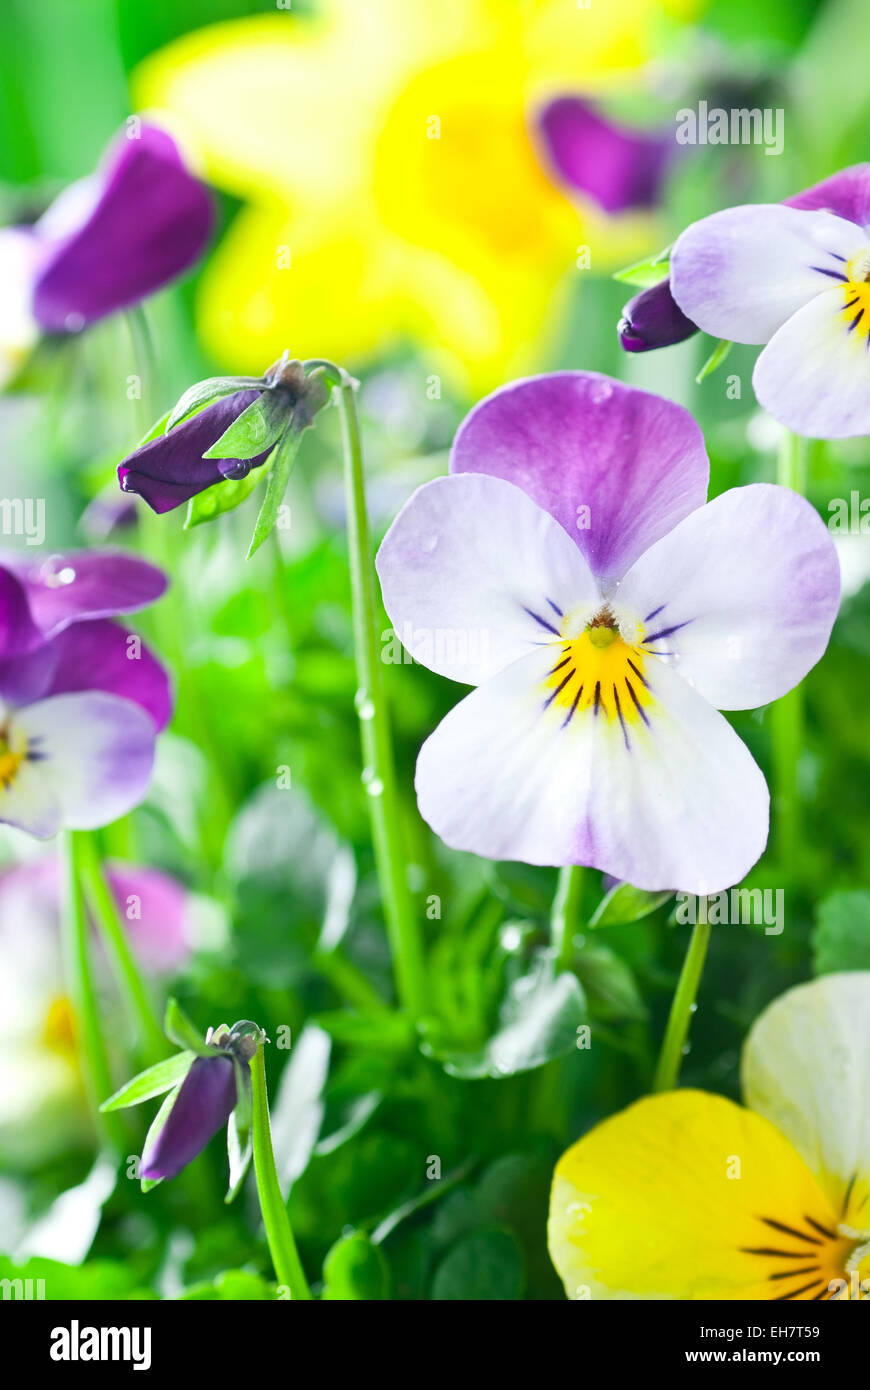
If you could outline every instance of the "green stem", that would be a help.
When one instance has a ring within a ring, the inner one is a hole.
[[[390,724],[383,683],[378,635],[378,605],[369,525],[366,507],[363,458],[356,401],[356,384],[343,373],[337,395],[341,409],[354,633],[358,683],[357,702],[365,767],[364,778],[369,797],[375,856],[399,995],[404,1005],[416,1019],[425,1008],[425,971],[421,938],[406,875]]]
[[[291,1299],[311,1300],[312,1296],[300,1261],[277,1174],[272,1143],[265,1075],[263,1048],[261,1044],[250,1063],[253,1083],[253,1157],[260,1205],[269,1249],[278,1282],[289,1289]]]
[[[693,929],[684,963],[672,1004],[666,1030],[653,1081],[653,1090],[657,1092],[673,1089],[677,1084],[691,1016],[694,1008],[710,937],[710,926],[707,920],[707,899],[700,896],[697,900],[698,919]]]
[[[551,915],[551,941],[556,957],[557,966],[562,969],[570,968],[573,957],[574,937],[579,925],[584,873],[583,866],[568,865],[560,869]]]
[[[97,997],[94,983],[89,931],[81,887],[81,853],[83,832],[65,830],[61,836],[62,878],[61,909],[62,944],[68,992],[73,1006],[81,1068],[88,1098],[101,1135],[121,1151],[123,1130],[116,1114],[99,1115],[99,1106],[114,1090],[108,1058],[100,1025]]]
[[[784,865],[799,865],[801,828],[798,768],[804,730],[803,690],[798,685],[774,704],[771,715],[774,821],[778,856]],[[782,438],[777,463],[777,482],[803,495],[806,473],[806,440],[785,430]]]
[[[103,872],[94,838],[86,832],[80,832],[80,871],[82,887],[112,962],[131,1017],[134,1021],[144,1064],[149,1065],[167,1056],[170,1049],[155,1011],[148,988],[140,973],[114,898]]]

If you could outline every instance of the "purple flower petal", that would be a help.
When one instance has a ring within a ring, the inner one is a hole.
[[[784,200],[786,205],[802,210],[825,210],[865,228],[870,224],[870,162],[847,168]]]
[[[33,620],[25,589],[19,578],[7,568],[0,568],[0,658],[32,651],[42,643],[42,634]]]
[[[157,731],[162,730],[171,718],[173,701],[168,673],[140,639],[109,619],[73,624],[30,655],[0,661],[0,695],[15,704],[22,705],[56,695],[88,691],[100,691],[132,700],[149,714]]]
[[[140,494],[157,513],[167,512],[240,469],[240,461],[202,457],[233,422],[261,393],[255,390],[243,390],[221,398],[183,423],[137,449],[119,465],[118,476],[123,490]],[[271,448],[260,455],[241,464],[241,470],[261,466],[269,456]]]
[[[114,485],[110,485],[93,498],[80,517],[79,526],[82,533],[91,544],[101,544],[116,532],[126,531],[135,526],[138,519],[138,505],[134,496],[119,495]]]
[[[136,611],[155,601],[165,592],[167,581],[161,570],[141,559],[122,551],[74,551],[31,558],[18,552],[2,554],[2,562],[24,586],[31,614],[44,639],[51,638],[72,623]]]
[[[174,1177],[201,1152],[213,1135],[227,1122],[236,1102],[236,1085],[232,1058],[215,1057],[196,1057],[183,1082],[165,1123],[153,1143],[148,1143],[142,1156],[140,1177],[154,1181]]]
[[[213,204],[207,189],[189,173],[172,138],[158,127],[142,124],[137,139],[123,134],[111,145],[95,186],[89,182],[67,191],[62,205],[53,207],[35,230],[47,246],[35,280],[32,311],[44,330],[59,333],[78,330],[93,321],[141,300],[186,270],[203,251],[213,224]],[[67,223],[59,236],[58,223]]]
[[[679,343],[697,332],[697,326],[680,310],[671,293],[669,279],[664,279],[658,284],[642,291],[631,299],[624,307],[618,329],[621,346],[628,352],[642,352]]]
[[[184,886],[171,876],[157,869],[144,866],[109,862],[106,869],[107,878],[119,911],[125,920],[131,946],[144,969],[149,973],[167,975],[177,971],[191,953],[187,938],[187,923],[190,895]]]
[[[575,542],[598,579],[607,581],[619,578],[641,553],[706,500],[709,465],[701,432],[689,413],[680,406],[595,373],[561,372],[514,382],[484,399],[467,415],[454,440],[450,466],[452,472],[481,472],[512,482],[558,520]]]
[[[617,213],[632,208],[655,206],[659,199],[662,185],[670,160],[677,151],[672,137],[651,136],[623,128],[607,120],[593,105],[576,96],[563,96],[551,101],[540,114],[539,125],[547,157],[559,178],[575,190],[594,199],[607,213]]]

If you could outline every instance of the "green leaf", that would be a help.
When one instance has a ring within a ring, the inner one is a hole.
[[[167,1001],[164,1024],[164,1030],[168,1038],[180,1048],[204,1057],[223,1055],[221,1049],[206,1042],[205,1038],[186,1015],[174,998],[170,997]]]
[[[291,471],[301,442],[302,432],[291,424],[271,458],[266,492],[255,526],[246,558],[250,559],[271,532],[277,519],[279,509],[282,503]]]
[[[728,355],[733,345],[732,340],[720,339],[696,376],[696,384],[701,384],[703,380],[718,368]]]
[[[187,1287],[178,1297],[183,1301],[272,1301],[276,1296],[276,1288],[258,1276],[239,1269],[232,1269],[223,1272],[215,1277],[213,1281],[204,1281]]]
[[[863,890],[850,891],[838,891],[828,896],[819,904],[816,914],[817,921],[811,935],[814,973],[820,975],[845,971],[870,971],[870,892]]]
[[[613,278],[619,281],[627,283],[640,289],[652,287],[668,277],[669,273],[669,259],[671,247],[669,246],[655,256],[632,264],[614,274]]]
[[[224,1200],[228,1204],[232,1202],[240,1189],[249,1168],[253,1151],[253,1125],[252,1080],[249,1064],[234,1056],[233,1061],[236,1082],[237,1102],[229,1118],[227,1136],[229,1167],[229,1186]]]
[[[361,1231],[343,1237],[332,1246],[325,1259],[323,1269],[325,1287],[321,1298],[327,1300],[385,1300],[390,1298],[390,1275],[389,1266],[382,1250]]]
[[[356,1048],[384,1052],[406,1052],[414,1039],[414,1026],[410,1017],[400,1011],[385,1010],[365,1011],[338,1010],[322,1012],[315,1016],[314,1022],[328,1033],[334,1041]]]
[[[194,1060],[194,1051],[184,1050],[138,1074],[100,1105],[100,1112],[106,1112],[137,1105],[174,1087],[183,1080]]]
[[[589,926],[593,928],[629,923],[643,918],[655,911],[674,895],[669,891],[650,893],[623,882],[616,885],[605,895],[590,919]]]
[[[167,432],[188,417],[205,408],[219,399],[243,390],[263,389],[263,382],[261,378],[249,377],[214,377],[196,383],[185,392],[165,419]]]
[[[183,530],[188,530],[229,512],[241,505],[266,478],[270,460],[266,460],[263,465],[253,468],[245,477],[217,482],[189,499]]]
[[[575,956],[574,968],[582,984],[588,1000],[591,1016],[610,1022],[623,1019],[640,1021],[647,1017],[647,1011],[632,972],[626,963],[609,946],[594,944],[586,944]]]
[[[129,1264],[105,1260],[91,1260],[87,1264],[76,1266],[41,1257],[34,1257],[20,1264],[15,1264],[10,1257],[0,1256],[0,1280],[12,1280],[11,1293],[2,1295],[15,1300],[19,1295],[17,1281],[33,1280],[31,1298],[43,1297],[48,1301],[96,1301],[124,1299],[154,1298],[153,1294],[141,1287],[136,1269]],[[20,1294],[23,1299],[26,1290],[23,1286]]]
[[[279,391],[264,391],[241,412],[218,439],[201,457],[208,459],[233,459],[246,460],[256,457],[275,445],[285,430],[288,420],[287,396]]]
[[[448,1073],[461,1079],[500,1078],[533,1069],[554,1058],[570,1052],[577,1044],[577,1030],[586,1020],[585,996],[577,977],[571,972],[553,973],[552,959],[546,952],[542,954],[529,972],[513,982],[506,995],[499,1013],[499,1027],[481,1048],[473,1051],[463,1051],[424,1044],[424,1050],[440,1059]]]
[[[504,1227],[495,1226],[476,1231],[455,1244],[442,1259],[435,1272],[430,1298],[437,1301],[512,1301],[521,1299],[525,1288],[525,1275],[522,1251],[512,1232]]]
[[[143,1147],[143,1153],[151,1144],[155,1144],[168,1119],[182,1084],[180,1082],[165,1098],[149,1128]],[[140,1178],[141,1191],[145,1193],[161,1183],[163,1179],[150,1179]]]

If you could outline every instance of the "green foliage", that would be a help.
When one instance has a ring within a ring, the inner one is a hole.
[[[820,975],[844,971],[870,970],[870,893],[866,890],[834,892],[819,903],[816,914],[816,924],[811,937],[814,974]]]

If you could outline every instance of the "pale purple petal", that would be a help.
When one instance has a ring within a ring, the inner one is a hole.
[[[0,661],[0,695],[16,704],[26,704],[55,695],[87,691],[101,691],[132,700],[148,713],[158,731],[165,727],[172,713],[172,694],[167,671],[138,636],[109,620],[96,620],[71,625],[30,655]]]
[[[701,432],[686,409],[596,373],[565,371],[518,381],[493,393],[474,408],[458,430],[451,456],[452,473],[481,472],[516,484],[557,520],[574,540],[595,575],[604,582],[618,579],[645,549],[706,500],[709,466]],[[506,557],[506,565],[521,564],[521,557]]]
[[[632,208],[650,208],[658,202],[669,163],[677,149],[672,136],[651,136],[616,125],[601,115],[591,103],[574,96],[562,96],[551,101],[540,114],[539,127],[546,158],[560,180],[579,193],[590,197],[609,213],[617,213]]]
[[[213,224],[213,203],[208,191],[187,169],[171,136],[156,127],[142,124],[135,139],[128,133],[116,139],[95,179],[86,182],[73,210],[68,196],[62,216],[49,214],[37,228],[47,250],[34,283],[33,314],[46,331],[59,333],[78,330],[94,320],[140,301],[188,269],[204,250]]]
[[[13,571],[24,586],[33,619],[45,639],[52,637],[72,623],[136,611],[155,601],[164,593],[168,583],[163,572],[144,560],[121,551],[86,551],[82,550],[29,557],[19,552],[7,552],[0,556],[0,562]]]
[[[26,653],[39,646],[42,641],[42,634],[33,620],[25,589],[19,578],[6,567],[0,567],[0,661],[14,654]]]
[[[784,200],[786,205],[804,210],[826,210],[865,229],[870,225],[870,162],[847,168]]]
[[[176,879],[157,869],[136,865],[110,862],[106,867],[107,877],[120,913],[124,919],[131,946],[144,969],[152,974],[170,974],[178,970],[190,954],[187,935],[190,898],[187,890]]]
[[[671,254],[670,279],[672,293],[681,310],[703,330],[717,337],[748,344],[765,344],[788,319],[814,297],[847,280],[846,265],[857,254],[870,249],[870,239],[852,223],[826,212],[804,212],[775,203],[728,208],[689,226],[678,239]]]
[[[776,699],[794,687],[823,655],[840,604],[839,566],[833,540],[817,512],[805,499],[788,489],[766,483],[732,489],[691,514],[639,559],[620,585],[619,600],[645,619],[645,646],[650,650],[669,650],[681,677],[719,709],[755,708]]]
[[[216,1057],[196,1057],[183,1082],[170,1112],[154,1143],[147,1144],[141,1160],[140,1178],[153,1181],[174,1177],[199,1154],[216,1132],[227,1122],[237,1100],[233,1059]]]
[[[672,345],[683,341],[697,332],[697,326],[683,314],[673,297],[668,278],[636,295],[624,306],[618,328],[620,343],[625,351],[640,352]]]
[[[253,459],[242,461],[202,457],[233,422],[262,393],[255,390],[243,390],[221,398],[186,421],[134,451],[119,465],[118,476],[123,490],[140,494],[155,512],[164,513],[182,504],[198,493],[230,476],[243,476],[250,468],[262,465],[270,455],[271,448]]]
[[[100,692],[54,696],[13,712],[12,728],[26,739],[28,754],[0,801],[0,817],[40,836],[52,813],[56,821],[68,828],[89,829],[107,824],[130,811],[144,798],[151,778],[156,732],[151,718],[133,702]]]
[[[565,704],[550,700],[556,656],[552,648],[522,658],[465,697],[446,717],[420,750],[416,778],[418,805],[425,820],[449,846],[485,857],[541,865],[584,864],[650,891],[673,889],[699,894],[717,892],[739,881],[763,852],[767,838],[769,797],[762,773],[726,720],[661,660],[645,662],[645,718],[632,718],[630,696],[623,690],[620,720],[611,690],[598,710],[588,705],[568,719]]]
[[[870,434],[870,308],[861,288],[851,284],[824,292],[798,311],[779,329],[756,361],[752,382],[759,403],[786,427],[799,435],[831,439]]]
[[[551,641],[579,606],[595,611],[598,588],[578,549],[559,524],[516,486],[481,474],[462,474],[437,479],[421,487],[403,508],[380,547],[377,564],[385,605],[397,637],[418,661],[448,678],[477,685],[543,641]]]

